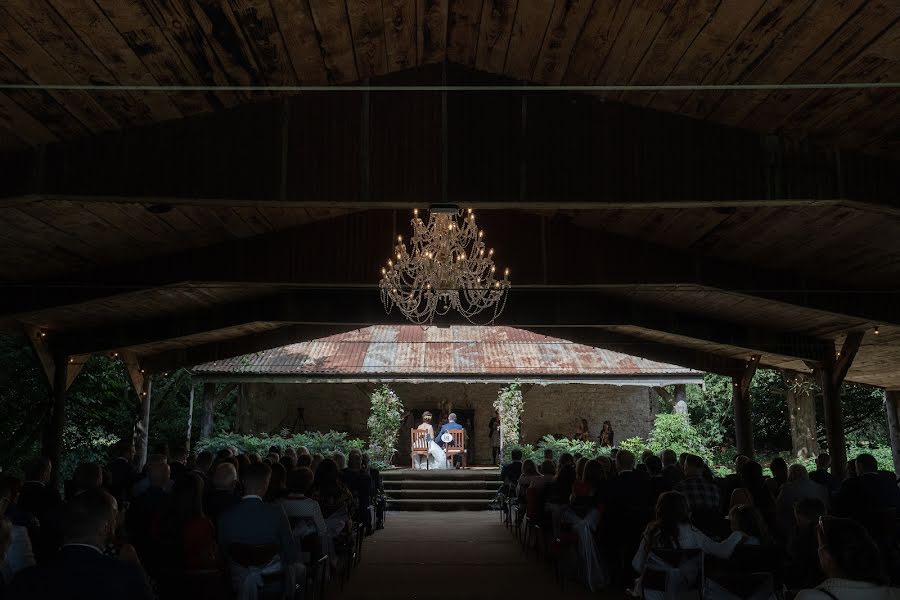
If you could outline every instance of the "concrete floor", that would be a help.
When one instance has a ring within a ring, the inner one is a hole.
[[[389,513],[386,528],[365,540],[362,563],[357,567],[343,593],[338,593],[335,585],[329,592],[329,599],[350,600],[429,600],[433,599],[488,600],[510,599],[523,600],[549,600],[559,598],[574,600],[623,598],[623,591],[591,594],[579,585],[570,582],[562,593],[549,568],[532,557],[527,559],[514,535],[503,526],[496,511],[474,512],[405,512]]]

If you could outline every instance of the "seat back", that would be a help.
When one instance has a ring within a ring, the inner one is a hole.
[[[543,494],[544,490],[543,487],[532,487],[530,485],[526,493],[526,515],[531,519],[536,519],[542,513]]]
[[[654,591],[672,593],[680,593],[695,590],[702,590],[703,582],[703,551],[698,549],[676,549],[652,548],[648,555],[646,566],[641,578],[641,586],[643,591]]]
[[[228,553],[231,559],[236,563],[244,567],[260,567],[266,565],[271,562],[274,558],[280,554],[280,547],[275,544],[255,544],[233,543],[228,545]]]
[[[455,429],[447,431],[452,435],[453,439],[452,441],[446,444],[445,448],[448,455],[453,454],[460,454],[465,452],[465,429]]]
[[[410,430],[411,438],[411,449],[412,453],[418,453],[427,454],[429,451],[429,442],[425,431],[414,428]]]
[[[739,574],[732,573],[709,576],[707,584],[709,597],[719,600],[767,600],[775,595],[776,587],[771,573],[743,573]]]

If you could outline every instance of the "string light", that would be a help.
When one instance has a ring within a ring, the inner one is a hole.
[[[874,329],[874,335],[879,335],[879,327],[877,324]]]

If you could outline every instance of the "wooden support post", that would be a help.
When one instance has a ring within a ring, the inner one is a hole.
[[[192,422],[194,402],[194,387],[193,380],[189,377],[189,384],[190,388],[189,393],[189,405],[187,421],[186,436],[186,449],[190,452],[191,444]]]
[[[900,390],[885,390],[885,401],[894,468],[895,474],[900,475]]]
[[[54,356],[53,400],[45,434],[43,453],[52,463],[51,485],[56,485],[63,452],[63,435],[66,419],[66,414],[67,369],[68,363],[66,357]]]
[[[216,401],[215,395],[216,383],[205,382],[203,385],[202,399],[201,430],[200,434],[202,438],[208,437],[212,434],[214,410]]]
[[[744,371],[741,375],[732,377],[733,405],[735,424],[735,433],[737,452],[752,459],[754,455],[752,421],[752,416],[750,402],[750,385],[759,363],[760,355],[753,355],[746,364]]]
[[[138,357],[131,353],[123,353],[122,359],[139,403],[139,411],[134,436],[135,458],[135,466],[138,471],[142,470],[147,460],[149,437],[149,422],[151,393],[152,389],[151,382],[151,376],[141,367]]]
[[[828,451],[831,457],[832,475],[840,481],[846,476],[847,454],[840,391],[841,386],[860,347],[864,334],[860,332],[852,332],[847,335],[840,351],[837,355],[828,356],[821,366],[816,370],[823,395],[823,403]]]
[[[140,408],[138,425],[136,429],[135,446],[135,453],[136,467],[138,471],[142,471],[147,461],[149,438],[150,411],[152,387],[152,377],[148,376],[144,379],[140,397]]]

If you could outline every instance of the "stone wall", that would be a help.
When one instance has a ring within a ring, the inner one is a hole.
[[[523,441],[533,443],[546,434],[571,436],[580,418],[588,419],[592,434],[597,437],[603,420],[611,420],[616,434],[616,442],[637,435],[646,437],[652,427],[657,403],[651,389],[643,386],[592,385],[587,384],[524,385]],[[274,433],[284,428],[293,429],[298,409],[302,407],[306,430],[345,431],[356,437],[365,437],[369,406],[368,395],[374,384],[334,383],[246,383],[241,385],[241,398],[238,409],[238,430],[244,433]],[[468,434],[475,464],[489,463],[491,456],[487,427],[493,412],[492,404],[503,385],[480,383],[396,383],[391,385],[408,410],[418,414],[424,410],[445,414],[451,410],[473,412]],[[405,432],[415,424],[411,416],[402,428]],[[401,448],[408,447],[407,434],[401,434]]]

